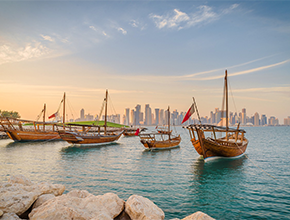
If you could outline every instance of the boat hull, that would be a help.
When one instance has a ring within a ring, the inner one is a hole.
[[[136,131],[132,132],[124,132],[123,135],[126,136],[137,136],[139,135],[135,135]]]
[[[231,158],[238,157],[244,154],[246,150],[248,143],[248,139],[244,138],[243,142],[238,143],[227,141],[225,141],[217,139],[217,140],[202,138],[203,145],[203,149],[202,150],[201,144],[199,140],[192,140],[192,143],[196,151],[201,155],[203,155],[204,159],[211,157],[227,157]]]
[[[118,134],[114,135],[107,135],[91,134],[93,135],[79,134],[74,132],[64,131],[59,131],[59,134],[62,140],[64,140],[71,144],[78,145],[95,145],[111,143],[118,140],[122,134],[122,132]]]
[[[181,139],[179,135],[178,137],[162,141],[150,140],[146,140],[142,139],[140,140],[142,144],[143,144],[146,149],[156,150],[169,149],[173,148],[178,147],[181,141]]]
[[[55,140],[59,140],[61,139],[58,133],[59,132],[49,131],[29,131],[11,130],[7,130],[6,132],[7,134],[12,140],[17,141],[24,141],[22,142],[29,141],[38,141]]]

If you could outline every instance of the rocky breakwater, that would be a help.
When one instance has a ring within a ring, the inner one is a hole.
[[[164,212],[150,200],[141,196],[135,195],[130,196],[126,202],[113,193],[107,193],[103,195],[94,195],[85,190],[73,190],[64,195],[65,186],[59,184],[41,183],[37,184],[32,182],[28,179],[21,175],[10,177],[7,183],[0,183],[0,220],[17,220],[21,219],[40,220],[68,220],[72,219],[87,220],[163,220],[165,216]],[[214,219],[202,212],[197,212],[181,220],[210,220]],[[173,220],[180,220],[176,218]]]

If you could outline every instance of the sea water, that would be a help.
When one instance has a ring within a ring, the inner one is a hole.
[[[95,195],[100,195],[110,192],[116,193],[121,198],[126,200],[133,194],[141,195],[151,200],[165,212],[165,219],[178,218],[183,218],[197,211],[201,211],[217,219],[290,219],[290,127],[244,127],[249,143],[246,153],[243,157],[235,159],[219,159],[205,163],[192,146],[188,131],[180,127],[176,128],[177,132],[181,134],[182,140],[179,148],[159,151],[146,151],[140,142],[139,137],[123,137],[116,143],[94,147],[75,147],[63,141],[53,141],[26,143],[17,143],[10,140],[0,140],[0,181],[7,181],[8,176],[21,174],[35,182],[48,182],[65,185],[66,189],[65,193],[74,189],[81,189],[86,190]]]

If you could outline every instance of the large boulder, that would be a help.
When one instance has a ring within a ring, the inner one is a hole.
[[[60,195],[64,192],[65,188],[63,185],[57,184],[52,184],[44,183],[36,184],[32,182],[20,174],[16,176],[11,176],[7,183],[0,183],[0,209],[5,213],[14,213],[19,216],[26,212],[41,194],[51,193],[55,195]]]
[[[17,215],[14,213],[6,213],[1,217],[3,218],[0,218],[2,220],[21,220],[21,218]]]
[[[183,220],[213,220],[215,219],[206,214],[200,211],[199,211],[197,212],[196,212],[193,214],[182,219]]]
[[[151,201],[148,199],[141,196],[135,195],[131,195],[126,202],[125,206],[125,210],[128,215],[129,215],[131,219],[138,220],[163,220],[165,216],[164,212],[156,205]]]
[[[39,196],[37,200],[35,202],[32,207],[32,209],[34,209],[45,203],[47,201],[56,197],[55,196],[54,194],[44,194],[40,196]]]
[[[40,206],[32,211],[29,215],[29,220],[45,220],[56,219],[60,220],[81,219],[87,219],[96,220],[100,219],[105,220],[112,220],[120,214],[124,208],[124,201],[115,194],[109,193],[102,195],[95,196],[91,194],[85,190],[74,190],[66,194],[50,199]]]

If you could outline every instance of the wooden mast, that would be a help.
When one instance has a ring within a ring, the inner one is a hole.
[[[65,99],[66,95],[64,92],[63,101],[63,128],[65,128]]]
[[[105,106],[105,113],[104,128],[104,135],[106,135],[107,127],[107,106],[108,94],[108,90],[106,90]]]
[[[168,128],[169,140],[170,138],[170,108],[168,105]]]
[[[226,103],[226,138],[228,141],[228,130],[229,126],[228,119],[228,92],[227,77],[227,70],[225,70],[225,87]]]
[[[44,104],[43,115],[43,131],[45,131],[45,118],[46,108],[46,104]]]
[[[194,108],[196,109],[198,117],[200,124],[202,124],[201,121],[200,117],[197,106],[195,100],[195,99],[193,96]]]

